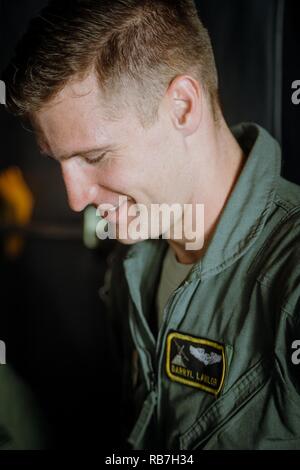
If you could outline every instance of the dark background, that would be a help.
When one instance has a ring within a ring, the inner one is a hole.
[[[111,366],[107,341],[108,329],[104,306],[98,295],[106,267],[106,258],[112,245],[104,243],[95,250],[86,249],[82,241],[82,215],[72,213],[68,208],[65,191],[59,169],[56,163],[39,156],[32,134],[24,129],[16,119],[6,113],[4,107],[0,105],[0,171],[13,165],[19,166],[34,196],[35,204],[32,223],[26,236],[26,244],[22,255],[15,260],[1,259],[0,274],[1,278],[0,339],[5,340],[7,347],[7,360],[30,385],[53,430],[53,447],[79,447],[118,448],[119,441],[118,375]],[[210,31],[220,76],[221,97],[225,116],[230,124],[246,121],[255,121],[268,129],[283,146],[283,176],[300,184],[297,134],[300,130],[300,107],[291,103],[291,83],[300,78],[299,53],[297,49],[300,37],[297,22],[299,18],[299,2],[291,0],[199,0],[197,4],[203,21]],[[40,0],[0,0],[0,73],[10,59],[17,41],[26,27],[30,18],[47,2]]]

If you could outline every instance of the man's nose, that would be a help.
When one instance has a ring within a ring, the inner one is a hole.
[[[86,174],[83,168],[82,169],[76,160],[71,159],[65,161],[61,163],[62,173],[67,192],[69,205],[73,211],[79,212],[83,210],[88,205],[92,203],[90,192],[92,185],[90,179]]]

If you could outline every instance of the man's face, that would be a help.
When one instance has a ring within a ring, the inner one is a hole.
[[[33,116],[38,132],[39,140],[42,151],[52,156],[60,162],[71,208],[76,211],[81,211],[88,205],[112,204],[114,206],[118,205],[120,195],[128,199],[127,209],[134,204],[143,204],[150,208],[150,204],[175,203],[183,204],[189,202],[189,182],[182,135],[174,129],[168,111],[168,106],[162,101],[159,114],[159,118],[151,128],[144,129],[140,123],[132,106],[128,110],[120,109],[122,116],[119,120],[110,119],[102,105],[103,101],[95,75],[90,75],[87,79],[65,87],[58,97]],[[109,213],[108,218],[112,223],[128,224],[128,213],[121,208],[115,212]],[[129,238],[123,243],[131,243]]]

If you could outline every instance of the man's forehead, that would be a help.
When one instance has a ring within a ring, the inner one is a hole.
[[[39,115],[35,116],[32,120],[32,124],[38,145],[42,153],[47,153],[57,159],[64,160],[76,155],[85,155],[100,151],[104,152],[115,148],[114,142],[120,142],[122,139],[122,125],[119,130],[112,127],[109,122],[101,119],[96,114],[89,117],[79,114],[71,117],[65,113],[57,116],[53,115]]]
[[[36,112],[34,113],[33,120],[35,127],[37,127],[43,132],[45,132],[45,128],[54,127],[59,123],[59,127],[64,122],[75,125],[93,118],[97,118],[98,121],[104,121],[103,116],[103,111],[104,107],[100,100],[92,93],[88,93],[84,95],[60,95],[54,98],[43,106]]]
[[[69,144],[73,146],[67,150],[59,150],[59,141],[57,144],[57,149],[54,153],[44,134],[41,128],[37,125],[35,129],[35,133],[37,142],[39,149],[42,154],[47,154],[55,159],[59,161],[64,161],[76,156],[88,157],[99,156],[99,154],[111,151],[115,152],[120,150],[121,146],[111,143],[107,142],[101,143],[101,145],[99,141],[92,141],[75,145],[74,145],[72,140]]]
[[[106,97],[104,97],[97,79],[94,73],[90,73],[84,78],[74,78],[65,84],[61,90],[48,101],[35,113],[34,117],[35,123],[41,128],[52,126],[53,127],[63,118],[64,120],[75,124],[81,121],[88,120],[94,117],[103,122],[109,123],[110,117],[111,101]]]
[[[117,113],[116,108],[112,114],[110,104],[102,98],[98,82],[94,74],[91,74],[84,79],[70,83],[54,98],[32,116],[32,123],[41,152],[52,156],[58,160],[64,160],[76,155],[87,155],[96,152],[103,152],[116,149],[116,145],[123,145],[136,135],[140,128],[135,113],[128,109],[124,115],[120,102],[120,113]]]

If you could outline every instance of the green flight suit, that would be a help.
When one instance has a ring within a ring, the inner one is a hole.
[[[115,329],[116,350],[123,373],[122,381],[124,416],[132,400],[139,410],[129,437],[130,444],[136,449],[300,449],[300,366],[292,361],[294,341],[300,338],[300,188],[280,177],[281,153],[277,142],[263,129],[257,125],[243,123],[232,130],[247,156],[246,163],[222,214],[213,237],[203,258],[196,263],[183,283],[173,292],[165,307],[163,323],[156,337],[153,325],[155,298],[163,258],[167,245],[165,239],[149,240],[133,245],[128,249],[120,246],[113,255],[102,294],[107,296],[110,317]],[[136,379],[135,349],[137,352],[140,382]]]

